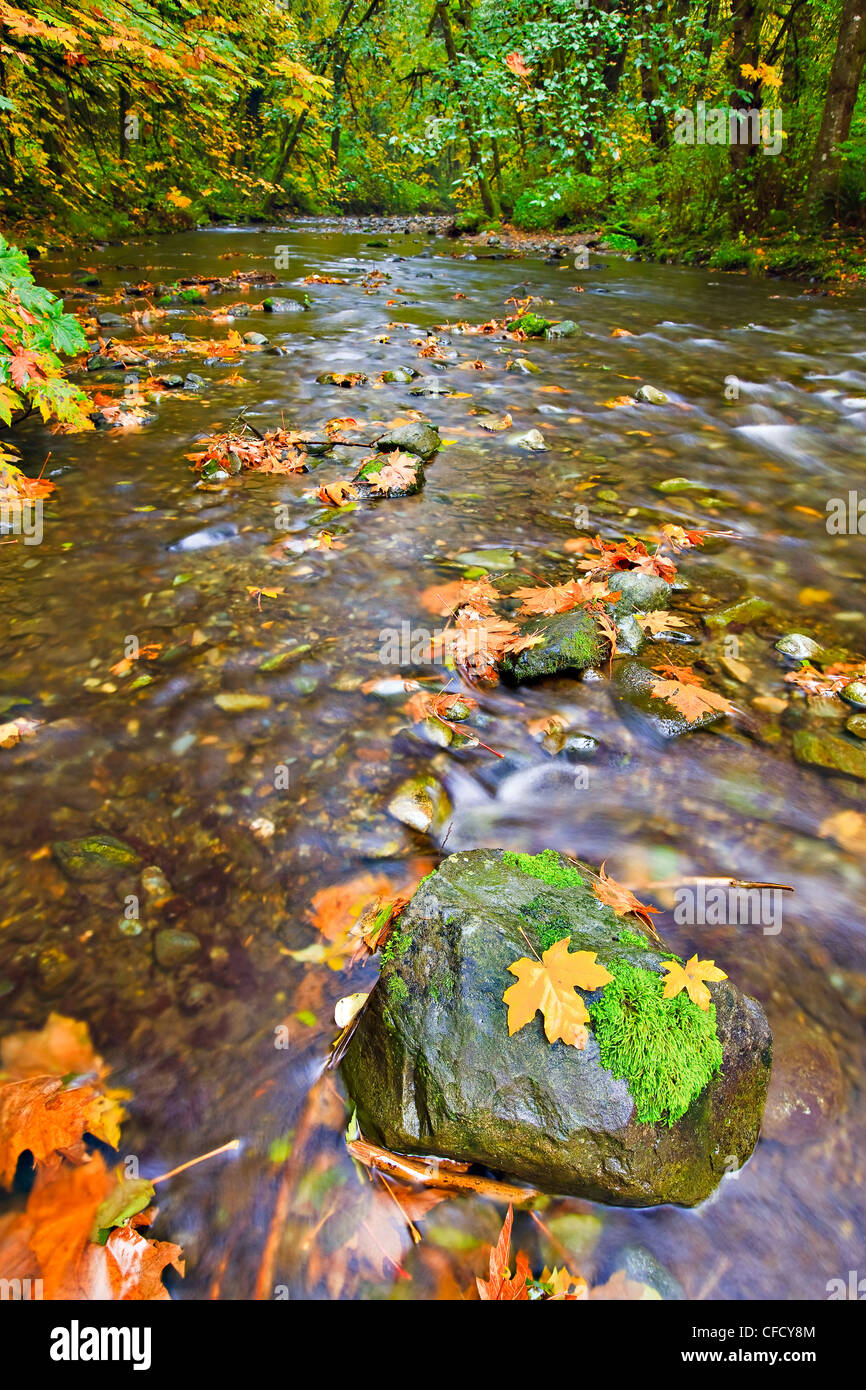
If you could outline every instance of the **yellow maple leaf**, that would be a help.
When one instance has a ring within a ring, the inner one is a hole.
[[[704,981],[719,982],[728,978],[726,974],[715,966],[712,960],[699,961],[696,954],[687,961],[685,968],[672,959],[663,963],[662,968],[668,972],[665,983],[663,997],[667,999],[674,997],[685,988],[691,1000],[703,1011],[708,1011],[711,997]]]
[[[579,1049],[585,1047],[589,1016],[583,1001],[574,989],[594,990],[610,982],[613,978],[605,968],[596,962],[596,952],[580,951],[570,954],[568,937],[555,942],[544,954],[539,962],[523,957],[507,967],[519,980],[505,991],[502,999],[508,1006],[508,1027],[510,1036],[529,1023],[539,1009],[544,1017],[545,1033],[549,1042],[560,1040]]]

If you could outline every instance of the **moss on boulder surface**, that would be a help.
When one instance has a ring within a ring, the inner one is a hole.
[[[398,921],[399,945],[382,960],[382,984],[374,990],[343,1061],[343,1074],[365,1136],[398,1151],[446,1156],[499,1169],[545,1189],[630,1207],[671,1202],[691,1206],[708,1196],[731,1165],[745,1163],[757,1140],[770,1071],[771,1039],[762,1008],[728,981],[711,985],[712,1010],[704,1015],[684,996],[662,1001],[661,963],[670,957],[638,929],[631,930],[593,895],[594,871],[550,851],[533,856],[483,849],[451,855],[419,888]],[[509,1038],[503,992],[512,982],[508,965],[568,935],[572,950],[593,950],[615,979],[602,989],[584,995],[592,1020],[585,1050],[546,1041],[541,1015]]]

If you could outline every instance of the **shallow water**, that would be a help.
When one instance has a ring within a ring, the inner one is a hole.
[[[698,1210],[622,1211],[553,1198],[541,1214],[559,1247],[525,1214],[514,1230],[535,1264],[564,1262],[600,1280],[630,1243],[647,1248],[693,1298],[826,1298],[826,1282],[862,1265],[863,891],[863,844],[826,826],[841,811],[864,811],[864,784],[795,764],[790,731],[805,721],[833,723],[794,701],[779,720],[751,705],[761,695],[791,695],[773,641],[788,630],[866,653],[864,537],[827,533],[826,502],[862,485],[866,415],[866,297],[819,297],[794,284],[593,257],[589,270],[513,257],[426,236],[344,228],[302,221],[289,229],[215,230],[104,249],[89,258],[108,297],[124,282],[272,267],[287,246],[286,294],[310,293],[306,315],[251,314],[227,326],[175,309],[155,329],[187,333],[189,352],[153,368],[202,374],[205,392],[162,395],[156,423],[139,430],[55,436],[30,421],[16,432],[30,470],[54,476],[42,545],[0,547],[4,633],[0,694],[8,711],[41,721],[33,736],[4,751],[0,945],[5,1030],[41,1025],[50,1008],[86,1020],[117,1081],[134,1092],[123,1146],[152,1174],[239,1136],[243,1148],[168,1183],[153,1234],[184,1245],[188,1274],[173,1296],[247,1298],[278,1285],[294,1296],[453,1297],[481,1270],[502,1211],[477,1198],[446,1201],[429,1214],[420,1246],[375,1211],[342,1146],[346,1117],[332,1073],[310,1096],[333,1036],[333,1002],[375,978],[372,966],[341,973],[290,958],[317,936],[306,912],[316,890],[369,870],[399,883],[435,862],[437,846],[390,819],[383,807],[402,777],[433,767],[453,800],[446,847],[560,848],[598,864],[667,910],[676,884],[696,874],[790,884],[779,934],[752,927],[677,927],[669,909],[656,921],[672,949],[716,958],[785,1036],[821,1033],[845,1080],[837,1110],[796,1145],[762,1138],[752,1160]],[[434,748],[407,731],[400,706],[360,690],[368,680],[420,671],[383,662],[383,630],[437,626],[418,595],[461,574],[452,556],[490,546],[514,552],[514,569],[549,581],[571,571],[564,543],[578,534],[650,533],[667,521],[738,532],[680,563],[690,587],[677,597],[714,675],[742,712],[723,732],[694,733],[662,749],[617,712],[607,679],[475,692],[487,717],[483,740],[504,755]],[[410,408],[424,411],[446,439],[421,495],[328,514],[309,494],[320,483],[351,475],[359,450],[338,450],[306,477],[244,476],[217,490],[199,490],[188,455],[199,435],[227,428],[242,406],[251,425],[319,431],[330,416],[354,416],[367,439]],[[165,872],[176,894],[170,924],[196,933],[204,946],[196,962],[171,971],[154,964],[151,932],[167,923],[145,907],[141,935],[120,931],[126,882],[110,890],[66,882],[45,847],[99,829],[122,837]],[[549,343],[447,334],[455,358],[438,371],[416,344],[433,325],[504,317],[506,299],[533,294],[552,318],[575,317],[586,336]],[[748,685],[724,675],[721,639],[701,630],[701,613],[751,592],[769,600],[770,612],[738,634]],[[556,712],[601,743],[585,774],[545,751],[531,725]],[[405,363],[458,394],[414,399],[405,385],[317,386],[322,371],[378,373]],[[259,330],[288,349],[204,368],[201,340],[225,335]],[[111,673],[130,635],[160,647],[145,686]],[[345,548],[287,552],[279,515],[295,540],[328,528]],[[670,394],[667,407],[614,405],[645,380]],[[73,259],[38,264],[37,277],[55,291],[72,285]],[[307,274],[358,277],[379,268],[387,283],[301,286]],[[230,713],[214,702],[229,691],[270,697],[268,707]],[[284,1231],[262,1282],[263,1248],[282,1191]],[[278,671],[260,672],[263,659],[303,643],[311,648]],[[288,1195],[281,1162],[291,1141],[304,1160]],[[540,428],[548,451],[523,452],[511,436]],[[485,433],[482,412],[512,415],[512,429]],[[53,970],[48,948],[64,951],[71,973]],[[291,1047],[275,1049],[274,1028],[287,1024]],[[264,819],[275,827],[266,839],[249,827]],[[658,490],[674,478],[690,480],[687,490]],[[505,370],[519,356],[541,370]]]

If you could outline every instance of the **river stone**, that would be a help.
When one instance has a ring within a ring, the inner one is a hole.
[[[423,422],[412,422],[386,433],[375,441],[377,449],[384,452],[397,451],[412,453],[423,460],[430,460],[441,446],[438,428]]]
[[[539,895],[550,919],[571,929],[571,948],[597,952],[602,963],[618,960],[659,974],[663,953],[632,929],[622,942],[624,922],[594,897],[588,884],[559,886],[549,879],[585,868],[550,853],[522,861],[495,849],[452,854],[421,885],[391,931],[379,983],[373,991],[343,1060],[343,1075],[364,1136],[397,1151],[443,1156],[503,1171],[546,1190],[624,1206],[693,1205],[709,1196],[735,1159],[738,1167],[749,1157],[757,1139],[770,1070],[772,1038],[762,1009],[729,981],[710,985],[723,1064],[675,1123],[640,1123],[625,1079],[617,1079],[601,1063],[598,1043],[591,1028],[584,1050],[546,1040],[540,1014],[509,1038],[503,992],[514,982],[507,966],[530,953],[524,931],[536,932]]]
[[[858,709],[866,709],[866,682],[858,680],[850,683],[840,690],[841,698],[851,705]]]
[[[383,371],[379,379],[384,383],[409,384],[414,379],[418,377],[419,373],[413,368],[398,367],[400,368]]]
[[[361,469],[352,479],[353,486],[358,497],[363,500],[389,498],[400,498],[418,494],[422,489],[425,482],[424,464],[417,456],[412,458],[415,468],[405,485],[392,484],[383,488],[370,482],[370,477],[381,473],[382,469],[389,465],[388,455],[376,457],[364,464]]]
[[[799,729],[793,735],[793,753],[798,762],[819,767],[866,781],[866,749],[828,732]]]
[[[866,713],[862,714],[853,714],[846,722],[846,731],[861,739],[866,739]]]
[[[772,1073],[765,1112],[764,1129],[767,1136],[785,1145],[796,1146],[818,1138],[838,1116],[844,1101],[844,1078],[835,1048],[823,1030],[812,1024],[801,1025],[793,1019],[786,1019],[774,1030],[774,1051]]]
[[[639,402],[655,405],[661,405],[669,403],[669,397],[663,392],[653,386],[648,384],[643,384],[638,390],[635,395],[635,399]]]
[[[710,629],[723,629],[733,624],[744,624],[755,621],[770,611],[771,605],[768,601],[752,594],[723,608],[705,614],[703,620]]]
[[[287,298],[275,297],[268,297],[263,302],[262,307],[267,312],[277,314],[297,313],[304,312],[305,306],[298,302]]]
[[[803,634],[789,633],[781,637],[775,644],[776,650],[794,660],[806,660],[818,657],[822,650],[821,646],[811,638]]]
[[[263,347],[269,345],[269,340],[266,335],[256,332],[248,332],[243,335],[243,340],[247,345]]]
[[[663,678],[660,673],[653,672],[638,661],[628,660],[619,663],[615,669],[616,698],[624,706],[620,711],[627,721],[632,720],[643,725],[666,740],[709,726],[724,717],[722,713],[711,709],[693,721],[689,720],[667,700],[653,696],[651,690],[655,682]]]
[[[171,969],[187,963],[196,957],[201,949],[201,942],[195,934],[172,928],[165,928],[156,933],[154,947],[157,962],[162,968]]]
[[[582,671],[605,660],[608,645],[598,633],[594,616],[581,608],[577,608],[564,613],[526,619],[520,627],[521,635],[540,634],[543,639],[539,644],[516,653],[508,653],[501,659],[498,669],[503,678],[516,682],[531,680],[565,671]]]
[[[139,867],[142,862],[137,852],[128,845],[112,836],[98,834],[79,839],[66,841],[55,841],[52,846],[53,855],[68,878],[78,881],[89,882],[110,879],[127,870]]]
[[[447,793],[435,776],[430,773],[410,778],[402,783],[388,803],[387,809],[391,816],[421,833],[435,833],[443,829],[451,813],[451,805]]]
[[[550,326],[547,330],[546,335],[547,339],[558,339],[579,336],[583,335],[583,331],[578,324],[568,318]]]

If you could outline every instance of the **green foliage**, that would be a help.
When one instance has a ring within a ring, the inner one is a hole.
[[[602,207],[605,191],[602,179],[587,174],[549,178],[534,184],[520,193],[515,202],[512,217],[515,225],[526,230],[551,230],[579,223]]]
[[[7,425],[30,409],[38,409],[44,421],[55,419],[77,428],[86,428],[89,424],[85,412],[89,407],[87,397],[63,378],[60,356],[77,353],[86,347],[86,339],[76,319],[64,312],[61,301],[34,282],[26,256],[0,236],[0,421]],[[0,448],[0,460],[11,457]]]
[[[621,961],[603,962],[615,978],[588,1007],[602,1063],[615,1077],[624,1079],[634,1100],[637,1118],[642,1123],[665,1122],[670,1126],[682,1117],[721,1066],[722,1049],[716,1033],[715,1006],[703,1012],[683,993],[665,1001],[663,976]]]

